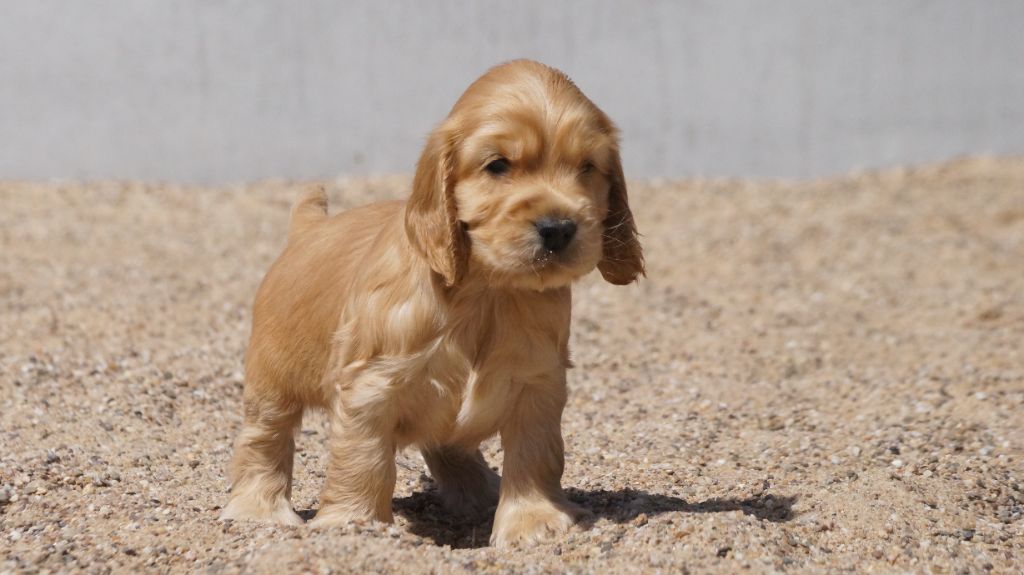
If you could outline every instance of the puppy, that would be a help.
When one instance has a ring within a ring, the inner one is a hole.
[[[254,304],[252,333],[245,364],[244,421],[231,464],[232,492],[221,518],[302,524],[290,503],[295,432],[306,408],[326,409],[330,418],[328,468],[314,525],[326,527],[364,519],[391,522],[396,450],[415,444],[421,451],[448,509],[468,516],[497,506],[490,543],[502,546],[547,539],[571,527],[583,510],[568,501],[560,485],[564,462],[560,420],[565,403],[572,282],[596,268],[612,284],[629,284],[644,272],[644,262],[627,196],[614,124],[562,73],[534,61],[514,61],[492,69],[472,84],[431,135],[419,160],[409,200],[373,204],[329,217],[322,190],[299,201],[293,209],[287,246],[262,281]],[[501,479],[489,468],[479,450],[480,442],[500,432],[504,456]]]

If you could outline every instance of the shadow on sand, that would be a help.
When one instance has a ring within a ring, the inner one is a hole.
[[[786,522],[794,517],[793,507],[796,497],[767,494],[749,499],[713,499],[691,503],[677,497],[650,493],[629,489],[615,491],[597,490],[589,491],[569,488],[567,492],[569,499],[590,511],[591,515],[579,521],[582,527],[589,528],[602,518],[619,524],[632,521],[642,514],[650,517],[669,512],[696,513],[713,513],[738,511],[768,522]],[[493,513],[488,513],[486,518],[469,519],[452,516],[444,510],[435,491],[433,489],[394,500],[394,512],[409,520],[409,528],[412,533],[431,540],[438,545],[448,545],[454,548],[476,548],[488,546]]]

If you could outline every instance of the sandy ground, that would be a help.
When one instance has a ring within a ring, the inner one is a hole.
[[[241,370],[252,296],[265,269],[281,247],[294,187],[283,184],[207,189],[135,184],[0,184],[0,571],[234,571],[601,572],[1021,572],[1024,564],[1024,160],[968,160],[945,165],[796,184],[731,181],[634,183],[633,204],[648,255],[649,277],[636,286],[619,289],[590,276],[577,287],[571,398],[564,421],[568,459],[564,482],[572,497],[594,513],[594,520],[556,542],[513,552],[486,547],[490,523],[460,524],[440,509],[422,460],[413,450],[400,455],[395,526],[355,525],[331,531],[222,523],[215,519],[228,491],[225,468],[240,418]],[[294,504],[307,518],[313,514],[324,469],[325,421],[312,415],[300,436]],[[407,178],[330,182],[333,209],[405,194]],[[493,440],[485,451],[491,463],[500,463],[500,446]]]

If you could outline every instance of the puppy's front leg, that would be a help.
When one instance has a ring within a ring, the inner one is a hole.
[[[563,444],[560,427],[560,419],[566,400],[566,392],[564,368],[542,381],[526,383],[501,430],[501,437],[504,455],[499,504],[496,513],[491,538],[492,545],[506,546],[541,541],[568,530],[585,511],[568,501],[559,484],[564,465]]]
[[[387,383],[362,379],[349,390],[342,391],[332,415],[329,445],[329,459],[325,484],[320,497],[320,508],[311,525],[319,527],[339,525],[354,521],[376,520],[383,522],[393,522],[392,499],[396,478],[394,426],[394,413],[387,399]]]

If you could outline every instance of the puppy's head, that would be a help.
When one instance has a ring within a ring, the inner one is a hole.
[[[561,72],[532,61],[515,61],[491,69],[467,89],[444,122],[432,133],[419,161],[406,213],[406,229],[411,242],[450,286],[456,284],[468,273],[479,274],[493,285],[537,289],[562,286],[598,267],[606,280],[617,285],[630,283],[643,273],[643,258],[627,197],[618,149],[618,132],[610,120]]]

